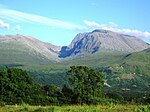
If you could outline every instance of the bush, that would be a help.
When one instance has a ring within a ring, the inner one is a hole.
[[[5,102],[1,101],[0,102],[0,107],[1,107],[5,106]]]
[[[150,105],[145,106],[139,107],[134,110],[136,112],[150,112]]]

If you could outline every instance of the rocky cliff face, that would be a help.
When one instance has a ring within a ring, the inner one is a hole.
[[[120,51],[124,51],[133,52],[140,51],[149,47],[145,42],[133,36],[126,35],[113,32],[105,30],[94,30],[94,31],[87,33],[81,33],[76,36],[69,46],[65,46],[61,48],[60,55],[58,56],[65,58],[65,57],[77,55],[83,53],[94,53],[101,50],[102,49],[111,50]]]

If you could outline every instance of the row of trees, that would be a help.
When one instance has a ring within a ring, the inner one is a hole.
[[[71,68],[66,74],[68,75],[69,81],[69,85],[64,85],[64,87],[60,88],[54,85],[46,85],[42,86],[38,84],[35,84],[29,76],[26,71],[24,71],[21,69],[13,68],[9,68],[6,70],[1,70],[0,73],[0,102],[4,102],[7,104],[16,104],[27,103],[33,105],[46,105],[51,104],[55,105],[70,104],[94,104],[98,103],[98,99],[99,99],[103,96],[102,93],[101,88],[104,84],[103,77],[100,73],[88,68],[89,67],[83,66],[71,66]]]
[[[66,72],[66,73],[68,77],[68,85],[65,85],[61,88],[58,87],[54,85],[44,85],[44,86],[37,84],[35,84],[31,78],[27,73],[27,72],[22,70],[22,69],[13,68],[9,68],[5,70],[0,70],[0,103],[11,104],[19,104],[26,103],[32,105],[54,105],[75,104],[96,104],[100,103],[104,101],[105,103],[109,101],[113,101],[114,103],[114,100],[108,100],[108,98],[112,98],[118,100],[116,101],[123,100],[123,99],[120,95],[113,93],[106,93],[104,94],[102,90],[102,86],[104,85],[104,80],[102,74],[89,68],[85,66],[71,66],[69,71]],[[150,100],[146,99],[145,101],[150,102]]]

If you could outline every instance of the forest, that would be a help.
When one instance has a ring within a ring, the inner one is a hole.
[[[103,91],[104,82],[104,78],[102,73],[99,72],[85,66],[71,66],[69,71],[65,72],[68,78],[68,84],[63,85],[63,87],[59,87],[55,85],[51,84],[47,85],[41,85],[34,82],[27,72],[21,69],[15,68],[8,68],[4,70],[0,70],[0,104],[3,105],[27,104],[32,105],[40,105],[44,106],[49,105],[53,105],[57,106],[64,105],[94,105],[101,104],[106,105],[111,103],[120,104],[124,104],[133,102],[136,104],[149,104],[150,102],[150,98],[149,96],[145,98],[141,97],[140,97],[136,99],[135,98],[128,100],[126,100],[130,98],[125,99],[122,95],[114,92]]]

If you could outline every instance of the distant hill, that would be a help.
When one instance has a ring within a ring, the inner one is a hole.
[[[136,37],[127,35],[121,34],[115,32],[104,30],[94,30],[94,31],[86,33],[81,33],[76,36],[69,46],[65,46],[61,48],[60,54],[59,56],[64,58],[66,57],[73,56],[81,54],[89,53],[90,54],[94,53],[98,51],[105,50],[123,51],[129,52],[133,52],[140,51],[149,47],[149,45],[145,42],[141,40]]]
[[[0,63],[3,64],[40,64],[49,63],[49,64],[53,62],[59,61],[58,57],[58,53],[60,49],[60,47],[47,43],[42,42],[30,36],[14,35],[1,35],[0,38]]]

